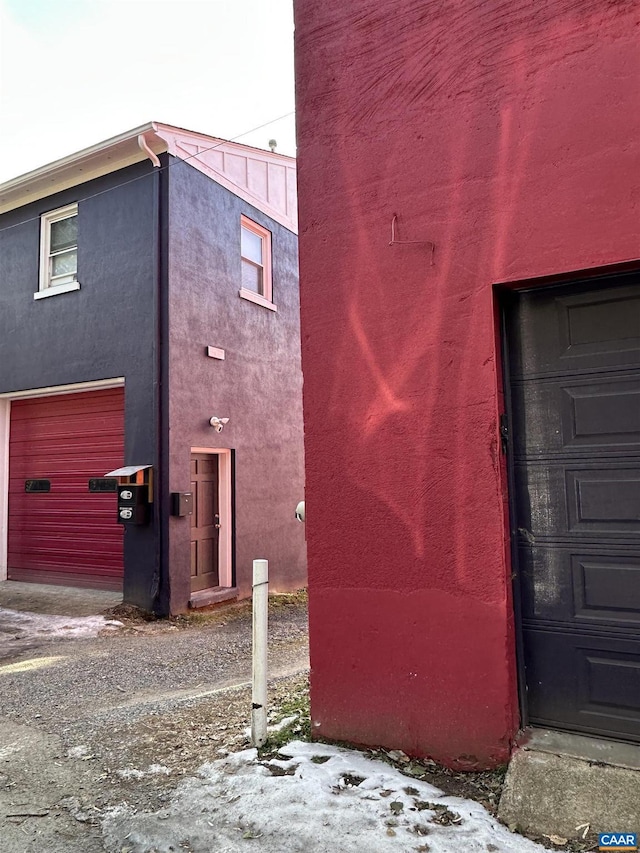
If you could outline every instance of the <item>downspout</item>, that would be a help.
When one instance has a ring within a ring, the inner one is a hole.
[[[166,166],[157,173],[158,198],[157,215],[157,256],[156,319],[156,369],[157,383],[156,387],[157,423],[157,478],[155,522],[157,526],[157,568],[153,592],[153,610],[156,615],[167,617],[170,613],[169,537],[169,496],[168,492],[169,470],[169,400],[168,367],[168,306],[169,176]]]
[[[146,134],[141,132],[137,138],[138,146],[158,170],[157,177],[157,202],[156,231],[157,237],[155,305],[156,325],[155,341],[156,381],[155,397],[157,418],[156,453],[156,477],[154,522],[157,530],[156,545],[156,565],[151,592],[153,612],[159,616],[168,616],[170,612],[170,580],[168,572],[169,532],[168,466],[169,462],[168,414],[169,410],[168,388],[168,175],[158,156],[152,149]]]
[[[151,161],[154,167],[160,168],[161,164],[158,156],[154,153],[149,144],[146,138],[144,133],[140,133],[137,138],[138,145]]]

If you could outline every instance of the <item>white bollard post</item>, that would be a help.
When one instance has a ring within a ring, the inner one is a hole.
[[[267,637],[268,615],[268,561],[263,559],[255,559],[253,563],[253,644],[251,738],[253,746],[258,747],[265,743],[267,736]]]

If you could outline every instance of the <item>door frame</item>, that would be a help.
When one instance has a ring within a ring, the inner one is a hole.
[[[192,454],[201,454],[218,455],[218,493],[220,522],[221,526],[219,538],[219,588],[230,588],[234,587],[233,578],[233,503],[232,486],[233,482],[232,471],[233,465],[232,450],[228,448],[190,447],[190,459]]]
[[[11,407],[11,400],[27,399],[85,392],[95,390],[103,390],[125,386],[125,377],[115,377],[113,378],[55,386],[43,387],[12,392],[0,393],[0,582],[7,581],[8,573],[8,530],[9,518],[8,514],[9,494],[9,450]]]
[[[512,604],[514,616],[514,630],[516,665],[516,674],[518,693],[518,704],[520,715],[520,729],[529,726],[524,646],[524,632],[522,616],[522,588],[518,549],[517,547],[515,469],[512,432],[513,416],[510,369],[508,354],[507,308],[515,288],[496,287],[499,316],[499,338],[502,393],[504,402],[504,412],[500,414],[500,420],[506,418],[507,437],[502,446],[505,459],[505,466],[508,512],[508,520],[509,552],[512,593]],[[517,290],[531,289],[525,286]]]

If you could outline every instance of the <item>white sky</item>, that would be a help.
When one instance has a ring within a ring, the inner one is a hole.
[[[248,131],[294,110],[293,29],[292,0],[0,0],[0,182],[153,120],[265,148],[271,138],[277,139],[279,153],[295,155],[295,132],[293,115],[252,133]]]

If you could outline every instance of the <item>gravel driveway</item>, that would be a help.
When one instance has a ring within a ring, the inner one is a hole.
[[[200,765],[244,744],[250,716],[251,614],[249,606],[238,606],[210,615],[184,620],[148,622],[124,617],[124,625],[89,639],[68,639],[16,632],[6,610],[0,609],[0,845],[3,853],[89,853],[103,850],[99,819],[105,808],[125,802],[135,808],[149,810],[162,806],[183,776],[191,774]],[[284,598],[274,600],[270,609],[270,690],[273,707],[306,689],[308,662],[306,607],[302,601]]]

